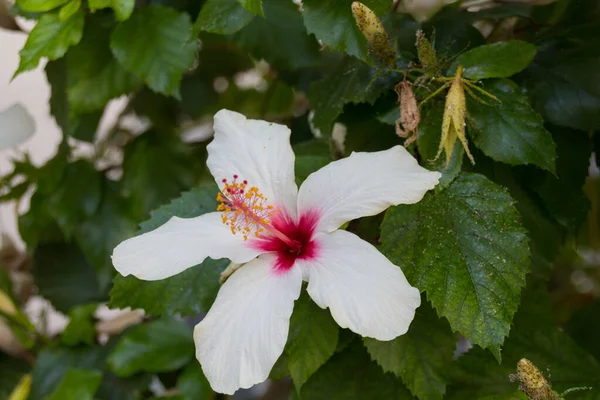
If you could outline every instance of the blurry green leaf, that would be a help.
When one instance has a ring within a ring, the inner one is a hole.
[[[93,315],[98,306],[97,302],[85,305],[75,307],[70,310],[68,315],[69,319],[69,322],[61,336],[61,340],[65,345],[72,346],[76,345],[80,343],[93,344],[96,334],[93,319]]]
[[[208,400],[212,398],[213,393],[208,381],[202,372],[200,364],[194,359],[183,371],[178,377],[176,386],[182,394],[184,400]]]
[[[183,74],[194,63],[197,47],[196,42],[192,36],[192,26],[188,14],[180,13],[171,8],[159,6],[148,6],[142,8],[128,19],[116,27],[112,34],[110,46],[115,57],[125,69],[143,79],[152,90],[172,96],[179,97],[179,85]]]
[[[463,65],[463,75],[465,78],[477,80],[489,78],[502,78],[509,77],[523,70],[531,63],[535,56],[537,49],[534,45],[518,40],[509,40],[509,41],[483,45],[467,51],[459,55],[454,62],[452,68],[448,71],[448,75],[452,75],[458,65]]]
[[[71,1],[63,6],[60,10],[59,14],[59,18],[62,22],[68,19],[81,8],[81,0],[71,0]]]
[[[336,349],[338,341],[338,326],[331,316],[329,310],[318,307],[310,298],[304,290],[300,297],[295,303],[290,323],[290,328],[286,351],[288,355],[288,367],[296,388],[298,391],[303,385],[333,354]]]
[[[79,11],[66,20],[62,21],[59,18],[58,13],[43,15],[30,33],[24,47],[20,52],[20,61],[19,66],[14,75],[15,77],[22,72],[36,68],[41,58],[46,57],[50,60],[55,60],[64,56],[70,46],[76,45],[82,38],[84,23],[84,16],[83,12]]]
[[[565,128],[549,127],[557,146],[557,159],[556,168],[557,176],[546,173],[530,184],[542,199],[548,212],[563,225],[575,233],[584,222],[590,208],[590,201],[582,189],[589,172],[589,162],[592,152],[591,140],[587,134],[580,131]]]
[[[597,300],[577,310],[571,317],[565,326],[565,330],[576,343],[595,357],[597,361],[600,361],[600,343],[597,338],[600,337],[600,320],[598,317],[600,314],[600,300]]]
[[[366,351],[359,341],[355,341],[349,347],[342,352],[334,355],[329,361],[314,374],[302,388],[299,397],[303,400],[347,400],[382,399],[409,400],[413,398],[400,379],[389,373],[385,374],[380,367],[370,360]]]
[[[521,225],[513,200],[504,189],[478,174],[461,174],[443,191],[436,194],[428,193],[422,201],[415,205],[394,207],[387,210],[382,227],[382,251],[397,265],[401,266],[409,282],[425,292],[440,316],[445,316],[453,329],[461,333],[472,343],[490,349],[500,360],[500,347],[509,332],[513,315],[519,305],[519,295],[525,283],[525,275],[530,269],[530,253],[525,229]]]
[[[533,100],[534,108],[540,112],[545,120],[557,125],[583,130],[594,130],[600,128],[600,86],[594,83],[600,81],[600,69],[596,68],[600,60],[600,55],[598,43],[591,39],[574,41],[573,44],[558,40],[550,41],[543,43],[536,58],[527,70],[528,78],[525,83]]]
[[[75,348],[59,347],[49,347],[40,351],[36,360],[32,373],[32,384],[29,400],[44,400],[55,391],[69,370],[77,369],[94,370],[102,370],[104,366],[106,357],[110,347],[108,346],[80,346]]]
[[[264,15],[263,13],[262,0],[238,0],[236,1],[240,4],[247,10],[254,14],[262,16]]]
[[[112,307],[122,307],[142,308],[149,314],[175,314],[192,315],[197,314],[202,310],[207,311],[214,300],[219,289],[219,274],[230,263],[226,260],[213,260],[208,258],[201,264],[193,267],[175,276],[160,281],[141,281],[131,276],[125,277],[117,275],[114,280],[114,286],[110,294]],[[218,190],[216,185],[197,188],[185,193],[180,197],[154,211],[150,219],[141,224],[142,229],[140,233],[151,231],[165,223],[173,216],[177,216],[181,218],[192,218],[216,210],[216,194]]]
[[[454,57],[468,49],[483,45],[487,42],[479,30],[475,28],[470,20],[470,12],[461,12],[458,7],[448,6],[423,23],[422,28],[429,39],[436,39],[433,43],[438,57],[440,61],[448,63]]]
[[[67,135],[69,127],[69,106],[67,96],[67,67],[65,58],[54,61],[49,61],[45,68],[46,77],[51,89],[51,94],[49,102],[51,115],[55,118],[57,125],[61,128],[63,135]]]
[[[152,321],[147,324],[139,325],[124,333],[107,360],[110,367],[117,375],[127,377],[139,372],[166,372],[180,368],[192,359],[194,354],[194,345],[191,328],[184,323],[169,319]]]
[[[143,373],[137,374],[129,378],[120,378],[113,374],[105,370],[103,380],[96,394],[96,398],[101,400],[105,399],[110,400],[138,400],[144,398],[143,394],[148,392],[149,387],[152,381],[153,375],[149,373]]]
[[[331,157],[326,156],[314,155],[302,155],[295,158],[295,166],[296,182],[299,186],[311,173],[315,172],[326,165],[331,161]]]
[[[298,7],[292,1],[264,0],[263,5],[265,18],[254,18],[250,23],[233,36],[233,40],[245,49],[249,51],[258,59],[263,58],[278,68],[296,69],[314,66],[320,59],[318,42],[311,36],[307,35]]]
[[[511,165],[526,164],[534,164],[553,173],[555,172],[555,145],[551,135],[544,127],[542,118],[530,107],[527,97],[522,93],[517,85],[508,80],[496,80],[485,85],[485,90],[500,99],[501,103],[488,99],[489,103],[486,105],[471,99],[468,104],[469,121],[469,133],[477,147],[494,160],[504,162]]]
[[[114,11],[116,16],[119,21],[124,21],[129,19],[135,7],[135,0],[88,0],[88,4],[92,13],[99,9],[108,8],[112,8]]]
[[[93,400],[94,394],[97,390],[102,379],[102,374],[100,371],[79,369],[69,369],[56,389],[48,398],[48,400]]]
[[[112,264],[111,257],[113,249],[122,241],[134,235],[137,230],[137,224],[132,214],[131,205],[120,195],[112,184],[105,182],[103,189],[102,200],[96,213],[79,225],[75,233],[75,240],[82,250],[86,258],[96,271],[98,278],[101,293],[107,293],[112,280],[116,273]]]
[[[455,145],[449,165],[447,167],[444,157],[438,157],[436,158],[441,139],[444,104],[438,101],[431,104],[427,107],[423,109],[417,137],[417,144],[419,152],[422,158],[423,164],[427,169],[436,170],[442,173],[442,177],[437,187],[439,189],[444,189],[451,184],[461,171],[462,163],[464,156],[464,148],[460,145]]]
[[[146,218],[151,211],[179,195],[181,191],[189,188],[195,183],[197,178],[202,171],[201,161],[196,158],[189,147],[176,137],[151,131],[143,134],[130,143],[125,148],[122,184],[123,191],[131,200],[133,208],[139,218]]]
[[[109,46],[109,37],[110,31],[98,18],[88,18],[84,31],[84,36],[80,43],[67,54],[67,64],[69,73],[67,91],[69,102],[74,112],[78,113],[102,109],[112,99],[134,90],[141,86],[141,80],[123,68],[112,55]]]
[[[60,184],[51,195],[47,197],[49,214],[54,218],[66,237],[70,237],[74,232],[78,224],[88,217],[92,216],[97,210],[101,200],[101,174],[97,171],[92,163],[83,159],[67,165],[62,177]]]
[[[372,107],[366,104],[349,104],[344,108],[344,112],[338,119],[341,124],[346,127],[346,134],[343,143],[343,154],[348,155],[353,152],[364,151],[372,152],[386,150],[401,143],[400,139],[392,126],[382,123],[371,115]]]
[[[30,12],[42,12],[49,11],[62,5],[68,2],[70,0],[18,0],[16,3],[22,10]]]
[[[16,386],[23,375],[29,372],[30,368],[28,364],[23,360],[10,356],[4,352],[0,352],[0,398],[4,399],[8,399],[10,394]]]
[[[368,338],[362,339],[371,357],[375,361],[387,372],[391,372],[400,377],[414,395],[420,399],[442,399],[446,389],[446,385],[454,351],[456,346],[456,338],[447,322],[439,318],[429,303],[424,302],[416,311],[415,317],[407,333],[391,341],[383,342]]]
[[[598,399],[598,387],[600,387],[600,364],[591,356],[579,347],[560,329],[554,326],[549,308],[548,289],[544,287],[539,290],[528,290],[521,303],[521,307],[515,316],[514,325],[503,347],[503,362],[499,365],[489,352],[477,347],[470,350],[458,359],[453,368],[447,398],[452,400],[477,399],[492,395],[508,395],[515,392],[518,385],[510,382],[509,375],[515,372],[517,363],[522,358],[528,358],[541,372],[549,371],[552,388],[559,393],[569,388],[583,386],[592,386],[593,390],[577,392],[565,398],[570,399]]]
[[[204,31],[219,34],[231,34],[238,31],[252,21],[254,15],[242,7],[242,5],[236,0],[207,0],[204,4],[194,24],[194,31],[197,33]]]
[[[323,79],[312,84],[308,95],[312,106],[315,112],[312,123],[324,134],[329,134],[336,119],[342,111],[345,104],[367,102],[372,104],[385,90],[390,88],[391,81],[381,78],[374,80],[376,71],[363,63],[351,57],[345,57],[331,74]]]
[[[34,281],[39,290],[39,294],[50,301],[57,310],[66,313],[74,306],[102,300],[97,278],[94,269],[90,266],[77,246],[63,243],[49,243],[38,245],[33,254],[33,273]]]
[[[367,47],[367,42],[364,36],[359,29],[352,14],[351,5],[354,0],[303,0],[303,12],[304,22],[308,32],[313,34],[326,45],[334,49],[363,60],[368,60]],[[380,17],[385,13],[391,9],[391,3],[386,0],[363,0],[362,2]]]

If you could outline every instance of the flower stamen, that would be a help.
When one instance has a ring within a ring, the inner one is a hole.
[[[268,204],[268,199],[254,186],[248,187],[248,183],[246,180],[238,181],[238,175],[233,175],[233,181],[229,182],[226,178],[222,180],[223,188],[217,195],[218,206],[216,211],[222,211],[222,222],[226,225],[230,227],[232,234],[241,233],[246,241],[251,234],[258,238],[267,230],[272,231],[271,220],[279,211],[272,206]]]

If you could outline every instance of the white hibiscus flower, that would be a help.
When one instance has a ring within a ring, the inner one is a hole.
[[[213,389],[218,392],[231,394],[240,388],[248,388],[265,380],[285,346],[294,302],[299,296],[303,280],[308,282],[307,292],[321,308],[329,308],[334,319],[341,327],[350,329],[360,335],[386,341],[406,333],[420,302],[420,292],[408,283],[400,268],[392,263],[373,246],[352,233],[338,229],[346,222],[360,217],[376,215],[392,205],[416,203],[439,182],[440,173],[426,170],[401,146],[374,153],[354,153],[348,157],[331,163],[308,177],[298,191],[294,177],[294,154],[290,145],[290,130],[285,126],[258,120],[249,120],[237,113],[222,109],[214,118],[214,140],[209,144],[207,164],[221,191],[217,198],[221,203],[217,211],[189,219],[174,217],[156,230],[125,241],[114,249],[113,264],[122,275],[132,275],[145,280],[158,280],[172,276],[211,257],[215,259],[224,258],[243,265],[223,284],[213,305],[207,315],[195,328],[196,355]]]

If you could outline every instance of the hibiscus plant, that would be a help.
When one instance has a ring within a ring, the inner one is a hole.
[[[61,137],[47,162],[31,162],[26,141],[35,132],[37,141],[53,129],[35,122],[20,103],[0,112],[0,143],[12,169],[0,177],[0,202],[17,218],[18,229],[3,228],[0,244],[0,397],[13,400],[288,399],[302,400],[415,399],[600,399],[600,201],[598,160],[600,120],[600,3],[596,0],[395,0],[18,0],[0,7],[0,24],[24,39],[13,78],[21,79],[42,64],[50,89],[49,108]]]

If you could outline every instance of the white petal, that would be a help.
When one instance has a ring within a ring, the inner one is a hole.
[[[419,290],[409,284],[400,268],[394,265],[373,246],[350,232],[340,230],[329,234],[321,233],[314,239],[320,244],[316,259],[308,261],[297,261],[296,265],[301,268],[308,283],[307,291],[316,304],[323,308],[329,307],[334,320],[343,328],[347,328],[360,335],[384,341],[391,340],[405,333],[414,317],[415,311],[420,304]]]
[[[0,149],[11,147],[19,144],[30,138],[35,133],[35,123],[33,119],[26,109],[21,104],[15,104],[0,112]]]
[[[361,217],[375,215],[392,205],[416,203],[422,199],[426,191],[434,188],[442,174],[430,171],[419,166],[416,160],[401,146],[396,146],[388,150],[370,153],[352,153],[349,157],[333,162],[310,175],[301,186],[298,196],[298,207],[300,215],[307,211],[317,211],[321,216],[317,231],[331,232],[350,220]]]
[[[248,388],[267,379],[273,366],[283,351],[288,335],[290,317],[292,313],[294,302],[299,296],[302,283],[302,272],[297,268],[293,268],[285,273],[276,273],[273,268],[274,258],[273,254],[265,254],[243,266],[230,277],[221,288],[215,302],[207,315],[194,329],[194,338],[196,345],[196,355],[214,391],[232,395],[238,388]]]
[[[213,212],[194,218],[187,219],[172,217],[167,223],[152,231],[126,240],[118,245],[113,251],[112,260],[115,268],[121,275],[126,276],[131,274],[142,280],[160,280],[177,274],[188,268],[201,263],[208,257],[215,259],[226,258],[238,263],[246,262],[256,257],[261,251],[251,248],[241,235],[233,235],[228,227],[222,223],[220,212]]]
[[[208,157],[207,164],[219,187],[223,186],[222,179],[232,180],[234,175],[238,175],[241,180],[247,180],[249,186],[256,186],[260,192],[268,198],[270,203],[286,209],[290,216],[295,217],[296,211],[297,187],[295,183],[294,168],[294,155],[290,143],[290,131],[286,126],[259,120],[250,120],[241,114],[227,110],[221,110],[214,117],[214,127],[215,133],[213,141],[208,145]]]

